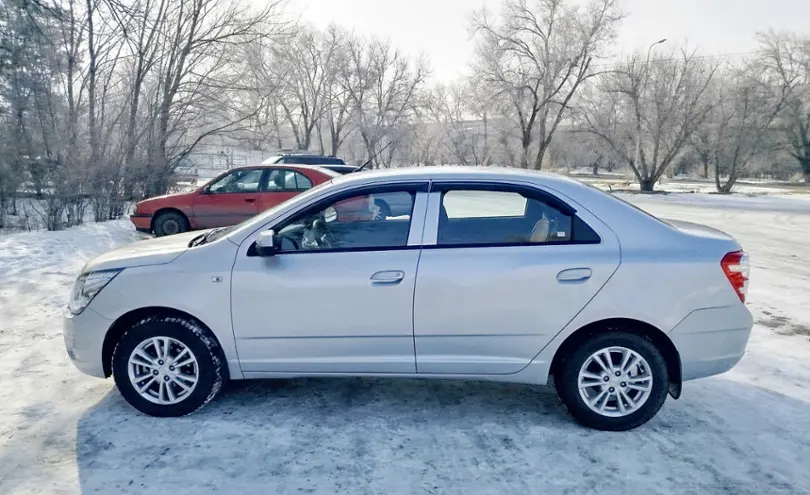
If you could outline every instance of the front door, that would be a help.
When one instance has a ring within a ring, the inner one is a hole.
[[[193,207],[195,226],[200,229],[228,226],[241,222],[257,214],[258,210],[259,191],[264,170],[259,168],[256,169],[236,169],[220,177],[208,185],[195,199]]]
[[[486,185],[449,186],[435,185],[430,195],[424,246],[420,261],[414,306],[414,330],[418,372],[436,374],[513,374],[526,367],[543,348],[598,292],[619,266],[619,247],[615,236],[606,228],[599,229],[599,234],[585,222],[599,222],[586,212],[576,213],[553,199],[516,187],[512,192],[501,186],[488,190]]]
[[[289,373],[415,373],[415,358],[413,344],[413,296],[426,200],[426,184],[414,184],[343,193],[293,214],[275,225],[267,225],[276,231],[278,252],[272,257],[258,257],[251,247],[256,237],[248,238],[240,248],[232,273],[232,321],[242,370],[246,373],[278,372]],[[410,194],[412,204],[408,214],[394,218],[379,216],[372,198],[403,192]]]

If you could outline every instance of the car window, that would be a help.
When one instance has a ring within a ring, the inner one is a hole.
[[[438,245],[460,246],[546,244],[574,242],[599,242],[599,237],[593,230],[574,214],[562,210],[552,203],[539,196],[528,196],[520,192],[489,190],[451,190],[443,193],[438,228]]]
[[[311,189],[313,185],[310,179],[300,173],[290,170],[277,169],[269,171],[267,175],[265,184],[262,191],[269,192],[300,191]]]
[[[297,215],[280,228],[278,232],[281,252],[356,249],[366,249],[403,247],[407,245],[415,194],[407,191],[398,191],[375,194],[361,194],[336,201],[331,204],[306,211]],[[381,211],[380,200],[392,200],[397,199],[398,216],[390,216]]]
[[[231,193],[249,193],[258,192],[263,171],[262,169],[238,169],[222,177],[214,182],[208,187],[207,192],[212,194]]]
[[[527,205],[527,199],[518,193],[480,190],[451,190],[444,195],[443,204],[449,218],[481,218],[504,217],[516,217],[523,216]]]

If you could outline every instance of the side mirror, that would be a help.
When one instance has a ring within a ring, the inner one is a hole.
[[[256,252],[259,256],[266,257],[274,256],[276,253],[276,238],[274,230],[268,230],[263,232],[259,233],[255,243],[256,248]]]

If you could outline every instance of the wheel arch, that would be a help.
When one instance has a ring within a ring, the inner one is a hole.
[[[213,331],[202,321],[189,313],[169,307],[152,306],[135,309],[124,314],[114,321],[105,335],[102,347],[102,361],[104,376],[109,378],[112,374],[112,355],[116,345],[126,331],[138,322],[146,318],[154,317],[163,318],[178,318],[197,325],[203,329],[216,341],[220,351],[224,363],[226,360],[221,343]]]
[[[155,211],[152,216],[150,227],[153,232],[155,231],[155,222],[162,214],[171,212],[180,214],[185,218],[190,227],[192,226],[190,217],[187,213],[180,209],[176,207],[166,206],[168,207],[162,207]]]
[[[555,352],[550,368],[550,374],[554,374],[560,367],[570,353],[589,338],[598,333],[611,330],[627,332],[646,338],[660,351],[666,363],[670,380],[670,393],[676,400],[680,394],[682,380],[680,355],[673,342],[663,331],[648,323],[638,320],[626,318],[611,318],[590,323],[580,328],[567,337]]]

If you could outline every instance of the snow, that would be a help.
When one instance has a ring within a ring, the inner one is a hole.
[[[552,389],[494,383],[367,379],[235,383],[204,409],[184,419],[156,419],[141,415],[125,403],[111,382],[81,375],[69,362],[62,342],[59,313],[75,275],[85,261],[105,250],[143,238],[125,221],[93,224],[58,232],[21,233],[0,237],[0,480],[0,494],[103,493],[410,493],[639,493],[656,494],[683,493],[784,494],[810,493],[810,306],[810,257],[810,209],[768,198],[726,197],[735,207],[692,193],[681,200],[666,196],[626,195],[630,200],[660,216],[702,222],[734,234],[751,255],[752,281],[749,302],[757,323],[746,355],[736,368],[723,376],[687,383],[680,401],[669,400],[657,417],[640,429],[623,433],[596,432],[577,426],[567,415]]]

